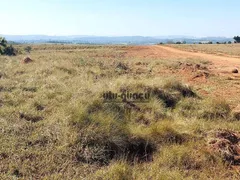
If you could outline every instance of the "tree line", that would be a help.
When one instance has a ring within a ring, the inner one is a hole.
[[[220,42],[216,42],[216,44],[229,44],[236,43],[240,43],[240,36],[235,36],[233,37],[234,41],[235,42],[231,41]],[[175,42],[171,40],[171,41],[166,42],[166,44],[186,44],[186,41],[179,41]],[[201,41],[197,43],[200,44],[215,44],[211,41],[207,41],[203,42]],[[160,45],[165,43],[162,42],[159,43]],[[193,43],[193,44],[197,44],[195,43],[197,42]]]

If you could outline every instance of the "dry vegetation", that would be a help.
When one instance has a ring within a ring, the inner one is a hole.
[[[210,54],[214,54],[224,56],[240,57],[240,44],[190,44],[192,45],[187,44],[185,45],[169,45],[169,46],[183,50],[194,52],[202,52]]]
[[[214,75],[208,69],[209,61],[202,59],[178,57],[178,58],[149,54],[142,55],[136,47],[118,46],[47,45],[33,45],[30,56],[33,62],[27,63],[20,63],[26,54],[19,55],[14,57],[0,56],[0,179],[112,179],[117,180],[140,179],[239,179],[238,161],[234,158],[239,154],[219,148],[217,142],[225,143],[225,146],[236,150],[240,136],[233,134],[240,130],[240,123],[232,113],[232,106],[236,105],[237,97],[227,98],[217,98],[220,92],[226,91],[225,87],[238,82]],[[125,112],[126,103],[117,103],[113,102],[109,104],[103,103],[102,93],[107,91],[118,92],[148,92],[152,95],[149,103],[134,103],[131,107],[131,116]],[[25,47],[18,45],[18,50]],[[235,139],[228,139],[234,135]],[[234,143],[234,148],[230,143]]]

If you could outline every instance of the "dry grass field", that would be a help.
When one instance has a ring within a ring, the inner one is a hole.
[[[225,57],[225,54],[232,56],[239,56],[239,45],[184,45],[171,47],[161,46],[114,46],[52,45],[31,45],[32,49],[30,54],[23,53],[16,56],[0,56],[0,179],[102,179],[127,180],[135,179],[140,180],[147,179],[151,180],[160,179],[240,179],[240,173],[240,115],[240,110],[236,109],[240,100],[240,75],[232,73],[232,69],[240,67],[240,59],[236,57]],[[150,100],[146,103],[124,101],[120,103],[113,101],[105,103],[102,94],[109,91],[117,93],[150,93]],[[22,59],[28,55],[34,62],[23,63]],[[25,45],[18,45],[17,49],[24,49]],[[217,55],[224,52],[224,57]]]
[[[172,47],[192,52],[201,52],[210,54],[214,54],[222,56],[227,56],[240,57],[240,44],[193,44],[187,45],[189,44],[183,45],[183,44],[181,45],[169,45]]]

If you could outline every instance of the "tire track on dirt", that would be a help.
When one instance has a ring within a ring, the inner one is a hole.
[[[198,57],[207,60],[211,62],[215,65],[226,66],[240,66],[240,58],[227,57],[214,55],[212,54],[208,54],[196,52],[193,52],[185,51],[170,47],[166,46],[163,46],[155,45],[152,47],[156,50],[160,50],[158,51],[164,50],[177,55],[183,55],[189,57]]]

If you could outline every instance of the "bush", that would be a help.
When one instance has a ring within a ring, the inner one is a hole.
[[[5,55],[11,56],[15,56],[16,55],[16,51],[15,47],[14,49],[12,45],[8,46],[4,49],[3,55],[4,54]]]
[[[30,46],[28,46],[23,49],[28,53],[30,53],[30,52],[32,49],[32,47]]]
[[[16,49],[11,45],[8,45],[6,40],[5,39],[5,38],[0,37],[0,55],[2,55],[15,56],[17,53]]]

